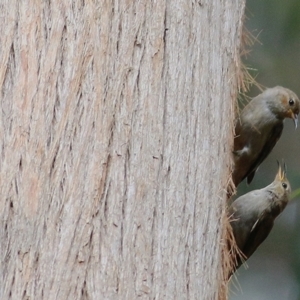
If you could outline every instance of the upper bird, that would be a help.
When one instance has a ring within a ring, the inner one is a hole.
[[[265,188],[259,190],[255,190],[243,195],[234,201],[229,208],[229,213],[234,236],[238,247],[244,255],[244,258],[238,256],[235,261],[236,265],[233,271],[241,265],[243,261],[247,260],[254,252],[257,248],[266,238],[269,234],[273,226],[275,218],[282,212],[288,203],[291,190],[289,182],[286,176],[286,171],[279,167],[279,170],[273,182]]]
[[[283,122],[285,118],[290,118],[294,120],[296,129],[297,125],[300,103],[296,94],[290,90],[277,85],[276,87],[267,89],[247,104],[236,121],[235,130],[234,149],[233,154],[234,160],[233,181],[236,186],[247,177],[247,183],[250,184],[257,169],[272,150],[282,133],[283,127]]]

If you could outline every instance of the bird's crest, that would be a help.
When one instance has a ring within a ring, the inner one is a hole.
[[[278,165],[278,171],[275,179],[279,180],[280,181],[286,180],[287,178],[286,176],[287,168],[285,163],[283,163],[283,169],[280,163],[278,162],[280,161],[277,161]]]

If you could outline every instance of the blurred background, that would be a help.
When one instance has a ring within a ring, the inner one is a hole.
[[[279,0],[248,1],[246,11],[246,27],[257,40],[250,48],[250,52],[243,60],[258,83],[266,87],[271,87],[279,85],[292,89],[300,98],[300,0],[294,0],[285,1]],[[238,270],[237,278],[231,281],[229,300],[265,300],[300,299],[300,192],[298,194],[277,219],[270,235],[247,262],[248,267],[247,271],[243,266]],[[300,121],[296,132],[292,120],[286,118],[285,126],[282,136],[272,152],[260,167],[249,187],[244,181],[238,188],[238,195],[264,187],[272,182],[278,169],[276,161],[284,159],[288,168],[287,174],[293,191],[300,188]],[[252,87],[248,95],[253,97],[260,93],[258,88]]]

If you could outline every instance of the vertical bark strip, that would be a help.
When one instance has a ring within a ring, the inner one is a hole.
[[[0,216],[1,220],[0,235],[1,266],[0,271],[0,299],[215,299],[226,296],[222,287],[223,218],[225,211],[226,187],[230,173],[230,156],[233,128],[234,104],[237,94],[237,74],[239,66],[239,51],[244,1],[174,0],[157,1],[79,0],[24,1],[4,0],[0,6],[1,49],[0,83],[1,91],[0,130]]]

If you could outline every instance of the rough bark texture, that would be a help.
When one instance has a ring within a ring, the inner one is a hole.
[[[232,143],[234,104],[236,98],[240,39],[244,1],[210,0],[121,1],[103,0],[96,1],[62,0],[58,1],[6,0],[0,6],[1,51],[0,82],[1,89],[0,136],[1,244],[0,299],[216,299],[226,296],[223,288],[222,267],[226,189],[230,172],[230,151]]]

